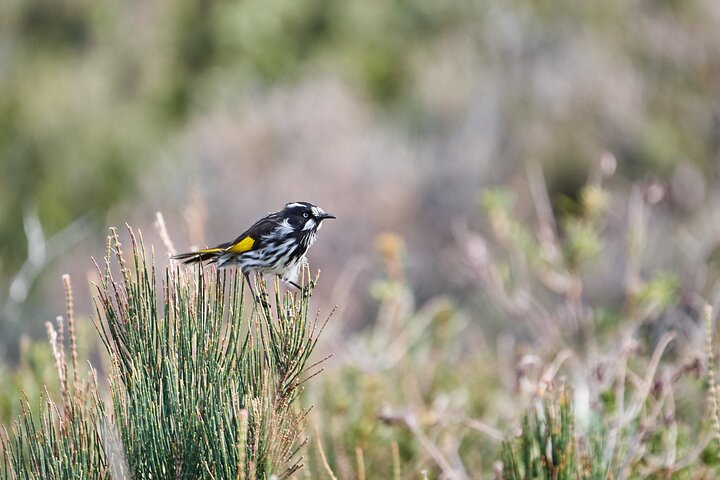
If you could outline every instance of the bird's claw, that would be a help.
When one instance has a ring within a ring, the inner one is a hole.
[[[301,292],[303,298],[306,299],[310,297],[314,288],[315,288],[315,282],[311,279],[308,284],[303,286],[299,289]]]
[[[268,300],[268,296],[266,295],[255,295],[254,297],[257,304],[262,305],[263,308],[267,309],[271,306]]]
[[[288,282],[292,285],[298,289],[301,293],[303,298],[309,298],[312,292],[312,291],[315,287],[315,282],[314,280],[310,280],[308,284],[303,286],[300,285],[292,281]]]

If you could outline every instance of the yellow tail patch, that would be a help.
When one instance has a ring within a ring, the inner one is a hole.
[[[194,252],[192,253],[200,254],[215,253],[223,251],[223,249],[221,248],[208,248],[210,249],[205,249]]]
[[[226,249],[227,253],[237,254],[242,253],[248,251],[254,246],[255,241],[251,236],[246,236],[245,238],[231,246]]]

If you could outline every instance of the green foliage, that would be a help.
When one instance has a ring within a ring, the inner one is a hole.
[[[582,189],[578,201],[557,217],[548,207],[536,226],[516,213],[522,207],[506,189],[487,193],[484,203],[493,240],[468,231],[457,238],[467,254],[459,268],[499,307],[502,323],[496,332],[487,317],[449,297],[439,296],[420,304],[405,271],[406,246],[398,234],[382,234],[376,242],[380,272],[369,290],[378,307],[376,322],[361,332],[332,331],[341,355],[320,378],[304,383],[317,370],[309,363],[321,326],[309,316],[307,299],[275,290],[273,307],[243,303],[243,283],[236,273],[172,268],[158,272],[132,232],[132,257],[125,258],[117,235],[112,235],[98,290],[96,327],[110,359],[109,403],[102,402],[95,380],[71,381],[57,346],[63,343],[51,334],[62,401],[47,401],[38,409],[37,389],[28,393],[20,418],[3,443],[5,476],[29,479],[37,475],[154,478],[264,478],[271,476],[329,478],[475,478],[493,470],[509,479],[676,478],[694,480],[717,477],[719,463],[703,384],[696,379],[703,362],[672,321],[676,311],[692,315],[691,306],[680,304],[679,277],[645,269],[642,259],[647,222],[628,223],[625,229],[607,229],[609,192],[598,182]],[[601,257],[620,231],[632,282],[623,283],[623,303],[596,300],[590,289]],[[644,219],[645,199],[632,195],[628,209]],[[315,443],[303,449],[306,421],[318,429]],[[25,369],[37,369],[44,359],[26,361]],[[593,243],[573,239],[577,234],[596,239]],[[508,436],[516,424],[522,426],[520,435]],[[39,367],[37,381],[47,381]]]
[[[59,394],[59,388],[57,374],[52,367],[54,360],[46,342],[32,342],[24,336],[21,340],[20,355],[20,363],[16,366],[5,366],[0,369],[0,384],[4,385],[0,392],[0,424],[7,425],[21,413],[23,406],[18,401],[22,396],[28,399],[28,406],[36,415],[42,407],[41,395],[45,389],[50,391],[53,396]]]
[[[529,169],[533,204],[515,205],[507,199],[513,194],[501,189],[487,193],[484,203],[493,238],[476,233],[461,239],[467,247],[468,268],[482,291],[502,312],[503,330],[518,329],[514,339],[521,342],[515,385],[526,384],[531,400],[554,383],[549,381],[562,370],[580,395],[583,432],[590,426],[590,434],[570,443],[574,425],[564,423],[567,398],[546,403],[524,421],[523,438],[505,453],[506,466],[511,463],[511,478],[601,478],[609,471],[613,479],[671,474],[683,478],[702,478],[718,467],[717,461],[699,462],[700,454],[709,446],[708,413],[698,379],[697,326],[702,299],[690,303],[682,297],[678,273],[669,274],[658,268],[646,268],[645,252],[652,198],[644,198],[636,185],[627,199],[630,214],[620,230],[606,228],[613,220],[608,204],[618,202],[603,185],[605,173],[599,165],[578,190],[577,200],[567,197],[551,202],[540,171]],[[615,283],[623,296],[607,301],[595,296],[599,278],[606,285]],[[619,265],[610,281],[605,272],[611,255],[619,255]],[[599,449],[587,447],[602,437],[602,464],[588,454]],[[524,209],[534,208],[537,218],[531,221],[520,218]],[[565,457],[561,460],[548,456],[550,451]],[[608,247],[624,243],[625,250]]]
[[[677,299],[680,289],[679,281],[676,275],[669,273],[662,273],[645,284],[637,293],[634,299],[637,307],[642,308],[658,308],[665,309],[671,306]]]
[[[337,368],[325,372],[308,392],[308,398],[315,406],[314,413],[326,451],[328,465],[338,478],[352,478],[360,473],[356,456],[361,452],[369,478],[390,478],[400,469],[402,478],[417,478],[424,470],[430,478],[463,478],[465,469],[471,476],[487,470],[498,453],[502,434],[496,429],[474,419],[483,418],[494,425],[499,404],[497,375],[491,355],[483,348],[477,330],[453,301],[439,296],[416,308],[414,293],[404,275],[402,260],[404,253],[402,242],[395,234],[382,234],[376,244],[383,261],[385,274],[372,284],[371,290],[378,303],[378,315],[373,327],[352,336]],[[321,462],[309,462],[310,472],[319,472],[312,477],[324,478]],[[397,456],[390,455],[396,445]]]
[[[504,478],[514,480],[604,480],[608,478],[609,472],[605,469],[603,456],[605,439],[602,435],[594,434],[581,441],[576,434],[573,408],[567,389],[557,393],[549,392],[539,401],[536,409],[531,409],[523,418],[521,436],[503,444]]]
[[[127,263],[116,233],[108,241],[108,254],[97,298],[97,326],[114,368],[109,380],[114,415],[106,415],[94,381],[83,387],[63,383],[63,406],[48,400],[39,424],[27,406],[11,435],[4,443],[6,476],[29,478],[40,473],[45,478],[109,478],[111,473],[116,478],[247,478],[288,477],[300,467],[301,432],[308,412],[297,407],[295,401],[303,383],[318,369],[307,363],[323,326],[308,314],[308,296],[281,295],[276,284],[274,309],[267,305],[245,308],[242,275],[199,270],[192,272],[166,269],[161,287],[157,287],[154,263],[146,260],[144,248],[131,231],[133,246],[132,262]],[[110,255],[113,251],[122,279],[115,281]],[[67,375],[63,356],[56,352],[59,376]],[[259,287],[267,299],[264,282]]]
[[[22,417],[14,425],[11,438],[3,440],[4,466],[4,478],[56,478],[60,479],[81,478],[110,478],[111,465],[122,462],[117,457],[117,452],[110,447],[108,438],[103,438],[103,425],[107,420],[102,402],[96,394],[97,385],[88,385],[89,391],[73,390],[72,395],[63,405],[58,405],[48,398],[39,423],[25,400]]]

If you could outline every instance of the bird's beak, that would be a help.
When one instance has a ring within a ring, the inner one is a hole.
[[[319,216],[320,220],[329,219],[336,219],[335,215],[327,213],[323,213]]]

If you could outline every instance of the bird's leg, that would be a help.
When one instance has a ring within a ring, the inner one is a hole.
[[[257,294],[253,286],[248,272],[243,272],[243,274],[250,290],[253,297],[256,302],[262,304],[265,308],[270,306],[268,301]]]
[[[248,272],[243,272],[244,277],[253,297],[256,299],[257,297],[257,295],[256,295]]]
[[[314,287],[314,281],[310,280],[309,284],[303,287],[297,283],[291,280],[287,280],[287,282],[296,288],[302,293],[304,297],[309,297],[311,291]]]

